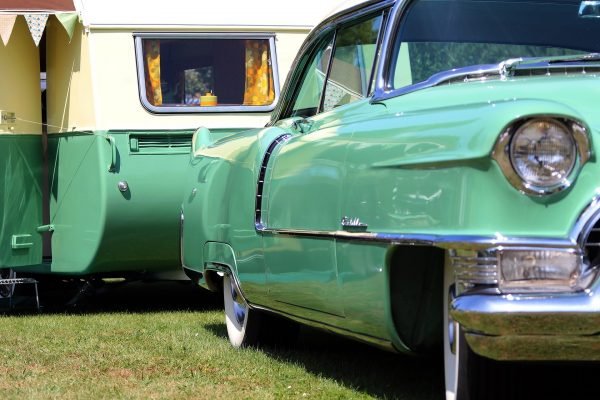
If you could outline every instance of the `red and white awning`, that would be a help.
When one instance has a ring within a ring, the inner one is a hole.
[[[0,36],[5,46],[8,44],[17,18],[21,15],[25,18],[36,47],[41,39],[47,22],[50,15],[54,15],[65,29],[71,39],[76,25],[79,19],[76,8],[72,0],[0,0]]]

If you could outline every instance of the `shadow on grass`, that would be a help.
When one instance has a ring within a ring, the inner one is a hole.
[[[298,341],[288,346],[271,347],[262,345],[259,350],[265,353],[275,360],[298,365],[314,375],[335,380],[339,384],[378,398],[430,399],[442,399],[444,395],[443,368],[441,355],[437,357],[414,357],[386,352],[373,347],[322,331],[303,326],[300,330]],[[228,340],[225,324],[210,324],[204,327],[215,335]]]
[[[443,366],[441,353],[425,359],[389,353],[318,330],[302,326],[298,342],[288,346],[272,347],[264,346],[259,349],[273,359],[300,366],[313,375],[334,380],[344,386],[378,398],[426,399],[442,399],[444,395]],[[43,313],[109,313],[114,312],[151,313],[165,311],[205,311],[222,310],[222,295],[211,293],[193,286],[190,282],[139,282],[113,283],[102,286],[77,307],[66,308],[61,305],[51,305],[51,300],[63,297],[56,293],[40,292],[40,299],[44,306]],[[486,397],[501,399],[541,399],[597,398],[593,383],[600,374],[600,363],[592,364],[558,363],[550,364],[512,364],[510,375],[498,379],[499,391],[490,386],[486,390]],[[15,314],[36,314],[35,304],[21,292],[21,298],[15,299]],[[204,327],[216,336],[228,340],[225,324],[209,324]]]
[[[301,366],[314,375],[332,379],[340,384],[378,398],[409,399],[444,399],[443,356],[440,352],[429,357],[417,357],[390,353],[325,332],[302,326],[298,342],[284,347],[261,346],[259,350],[277,360]],[[597,391],[593,383],[600,374],[600,363],[570,362],[543,363],[539,362],[519,363],[494,363],[506,367],[500,375],[487,377],[489,384],[482,387],[482,391],[476,395],[475,399],[511,400],[597,398]],[[227,332],[224,324],[211,324],[205,327],[214,334],[227,340]],[[500,370],[491,369],[487,372]]]
[[[78,301],[73,304],[68,304],[79,289],[72,285],[52,286],[48,288],[40,287],[40,302],[43,314],[69,313],[82,314],[121,312],[139,313],[169,311],[205,311],[223,309],[222,295],[213,293],[195,286],[190,281],[134,281],[119,283],[108,283],[100,286],[80,297]],[[9,310],[8,299],[0,299],[0,312],[21,315],[36,314],[35,300],[30,294],[20,288],[13,299],[14,308]]]

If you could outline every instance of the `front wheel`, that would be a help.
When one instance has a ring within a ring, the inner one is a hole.
[[[465,342],[459,339],[460,328],[457,322],[452,319],[449,308],[454,294],[454,272],[446,259],[446,265],[444,271],[444,291],[443,295],[444,301],[443,308],[443,324],[444,338],[443,342],[444,350],[444,368],[445,378],[446,400],[456,400],[460,398],[458,395],[458,388],[465,386],[464,378],[466,365],[459,351],[462,347],[460,342]],[[461,360],[463,365],[461,366]]]
[[[444,276],[444,363],[445,377],[446,400],[469,400],[500,399],[511,398],[510,393],[510,365],[477,355],[469,346],[466,340],[465,334],[460,325],[451,317],[449,308],[454,297],[454,272],[446,261]]]

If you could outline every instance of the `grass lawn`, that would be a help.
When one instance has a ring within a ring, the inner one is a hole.
[[[292,347],[236,350],[228,344],[220,300],[178,284],[151,284],[120,287],[94,297],[84,313],[67,313],[61,310],[36,314],[7,315],[0,317],[1,330],[0,351],[0,399],[29,399],[52,398],[71,399],[92,398],[237,398],[329,398],[333,399],[368,398],[443,399],[443,383],[441,359],[423,359],[394,355],[370,347],[316,331],[303,330],[298,343]]]

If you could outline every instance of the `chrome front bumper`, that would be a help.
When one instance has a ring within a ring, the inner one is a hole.
[[[588,290],[574,293],[514,295],[465,294],[454,299],[449,307],[452,318],[458,322],[466,333],[466,338],[473,351],[483,356],[500,360],[571,360],[594,361],[600,360],[600,279],[596,281]]]

